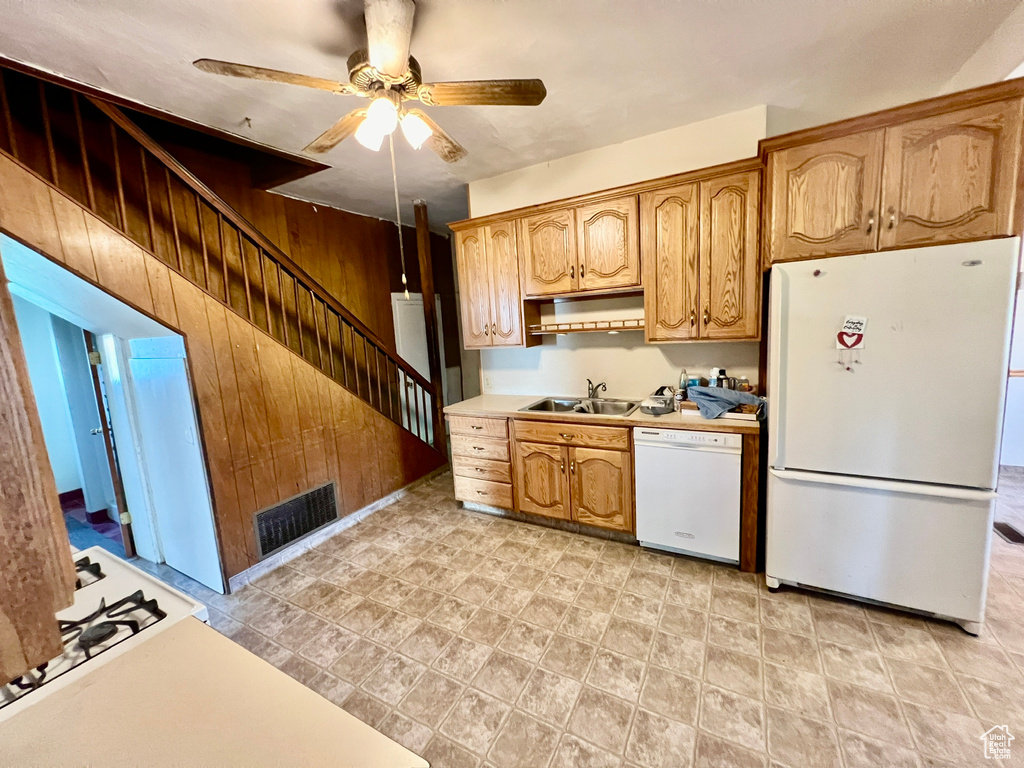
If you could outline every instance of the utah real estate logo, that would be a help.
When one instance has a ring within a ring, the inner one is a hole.
[[[1015,738],[1009,731],[1007,725],[993,726],[991,729],[979,737],[983,742],[984,746],[984,757],[987,759],[1002,760],[1006,760],[1010,759],[1011,751],[1011,743]]]

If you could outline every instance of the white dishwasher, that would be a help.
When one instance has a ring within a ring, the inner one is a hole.
[[[636,537],[645,546],[731,562],[739,562],[742,435],[638,427],[634,429],[636,498]]]

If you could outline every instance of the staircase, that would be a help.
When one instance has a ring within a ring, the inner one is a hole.
[[[436,393],[433,386],[263,234],[110,104],[23,74],[0,68],[0,150],[82,205],[239,316],[271,336],[413,436],[444,453],[443,434],[433,426]]]

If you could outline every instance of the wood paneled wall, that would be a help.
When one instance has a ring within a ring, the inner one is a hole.
[[[213,496],[216,522],[225,572],[232,576],[258,561],[251,517],[258,510],[330,480],[337,482],[339,507],[344,516],[442,465],[443,457],[364,403],[267,334],[248,323],[105,222],[13,160],[0,155],[0,229],[111,294],[184,335]],[[271,196],[274,205],[288,202]]]

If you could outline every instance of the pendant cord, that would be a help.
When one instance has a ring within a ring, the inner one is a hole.
[[[394,147],[394,135],[392,132],[389,136],[389,141],[394,191],[395,195],[396,217],[398,229],[402,275],[402,282],[406,299],[409,299],[409,294],[406,274],[404,250],[404,240],[402,232],[402,227],[396,165]]]

